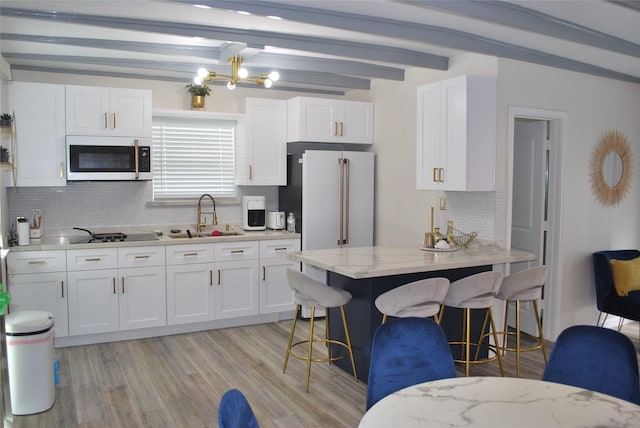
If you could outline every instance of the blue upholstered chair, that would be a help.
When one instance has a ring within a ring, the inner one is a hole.
[[[242,392],[237,389],[232,389],[225,392],[220,401],[218,413],[218,422],[220,428],[258,428],[259,425],[249,404]]]
[[[551,353],[543,375],[543,380],[584,388],[617,397],[629,401],[640,404],[640,391],[637,355],[633,344],[629,338],[617,331],[596,326],[581,325],[570,327],[563,331],[557,339]]]
[[[608,313],[625,319],[640,321],[640,291],[632,291],[626,296],[619,296],[616,291],[613,280],[613,275],[610,263],[613,260],[631,260],[640,257],[640,251],[634,249],[620,250],[602,251],[593,253],[593,263],[597,308],[601,311],[597,324],[602,326]],[[601,324],[600,319],[603,312],[605,316]],[[620,330],[621,322],[618,329]]]
[[[366,408],[368,409],[381,399],[386,396],[405,387],[432,380],[456,377],[456,371],[453,359],[446,336],[441,328],[433,319],[427,318],[408,317],[392,319],[379,326],[374,335],[372,346],[368,379]]]

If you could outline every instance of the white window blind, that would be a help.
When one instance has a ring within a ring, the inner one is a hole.
[[[210,118],[154,117],[153,122],[153,201],[189,199],[196,198],[207,192],[217,198],[236,197],[234,158],[235,121],[215,120]]]

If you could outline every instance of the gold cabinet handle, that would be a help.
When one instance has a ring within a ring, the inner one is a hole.
[[[334,122],[334,136],[338,136],[338,122]]]
[[[253,169],[252,165],[249,165],[249,180],[252,180],[253,178]]]
[[[433,168],[433,172],[432,181],[434,182],[438,182],[437,175],[438,168],[433,167],[435,168]]]
[[[148,255],[137,255],[136,254],[135,259],[148,259],[151,257]]]
[[[61,281],[61,298],[62,298],[66,297],[64,295],[64,281]]]
[[[340,136],[344,136],[344,126],[343,122],[340,122]]]
[[[87,258],[86,257],[85,262],[96,262],[101,260],[101,258],[97,257],[99,258]]]
[[[185,252],[184,257],[191,257],[196,256],[199,254],[196,252],[192,252],[194,253],[186,253]]]
[[[113,126],[114,130],[116,128],[117,118],[117,114],[115,113],[113,113]]]
[[[266,281],[266,267],[264,266],[262,266],[262,281]]]
[[[221,270],[219,269],[217,270],[218,276],[218,285],[221,285]]]
[[[27,263],[30,264],[46,264],[46,261],[40,260],[31,260]]]
[[[60,162],[59,174],[59,178],[64,178],[64,166],[63,162]]]
[[[276,252],[281,251],[286,251],[287,249],[287,247],[277,247],[279,248],[275,248],[275,250]]]
[[[123,276],[121,279],[122,290],[122,294],[126,293],[125,292],[125,279]]]
[[[214,285],[213,284],[213,272],[212,270],[208,271],[210,272],[210,286]]]
[[[240,254],[244,253],[244,250],[232,250],[230,251],[232,254],[236,254],[240,253]]]
[[[107,129],[108,129],[108,114],[106,111],[104,114],[104,128]]]
[[[444,168],[439,168],[438,171],[438,181],[440,182],[444,182]]]
[[[112,278],[113,288],[113,294],[117,294],[116,285],[116,278],[114,277]]]

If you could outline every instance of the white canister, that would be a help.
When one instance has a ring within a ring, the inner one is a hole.
[[[16,217],[16,226],[18,238],[18,246],[30,245],[30,225],[28,219],[25,217]]]

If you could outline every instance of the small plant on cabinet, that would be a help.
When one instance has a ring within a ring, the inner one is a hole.
[[[9,154],[8,149],[2,146],[0,146],[0,162],[9,162]]]
[[[5,113],[1,115],[0,116],[0,126],[5,126],[10,127],[12,124],[13,118],[10,114],[6,113]]]

